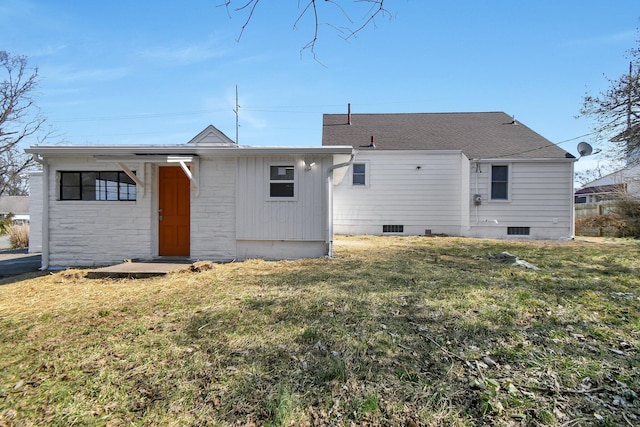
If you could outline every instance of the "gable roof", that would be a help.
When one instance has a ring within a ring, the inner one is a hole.
[[[599,178],[593,180],[583,185],[582,188],[597,187],[604,187],[617,184],[627,183],[640,180],[640,164],[634,164],[636,165],[631,165],[608,174]]]
[[[573,158],[573,156],[521,123],[517,122],[503,112],[472,112],[468,113],[409,113],[387,114],[351,114],[351,125],[346,114],[323,114],[322,146],[343,145],[350,145],[357,149],[374,149],[368,147],[373,136],[376,150],[461,150],[469,159],[519,158],[517,159]]]
[[[209,124],[206,128],[188,142],[187,144],[193,145],[208,146],[226,146],[233,147],[238,145],[233,141],[225,134],[214,126]]]

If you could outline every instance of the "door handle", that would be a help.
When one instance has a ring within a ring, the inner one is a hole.
[[[159,217],[159,221],[162,221],[163,220],[163,216],[161,214]]]

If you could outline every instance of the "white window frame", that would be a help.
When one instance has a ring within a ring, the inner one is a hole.
[[[369,162],[365,161],[357,161],[352,164],[350,172],[351,176],[351,185],[356,188],[369,187],[369,183],[370,169]],[[364,165],[365,169],[364,175],[365,179],[365,180],[364,184],[355,184],[353,180],[355,168],[355,164],[359,164]]]
[[[508,163],[495,163],[491,164],[490,163],[488,188],[489,198],[490,202],[503,203],[511,201],[512,191],[512,164]],[[506,185],[507,197],[503,199],[504,198],[493,198],[492,184],[493,184],[493,166],[502,166],[507,167],[507,180]]]
[[[266,193],[268,201],[297,201],[298,197],[298,169],[296,161],[276,161],[268,163],[266,174]],[[293,183],[293,196],[271,196],[271,183]],[[272,167],[278,167],[289,168],[293,170],[293,180],[271,180],[271,171]]]

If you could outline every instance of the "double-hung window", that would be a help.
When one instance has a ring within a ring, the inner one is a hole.
[[[492,165],[491,170],[491,200],[508,200],[509,196],[508,192],[509,184],[509,165]]]
[[[291,199],[295,198],[295,169],[294,165],[280,164],[282,165],[270,165],[269,182],[269,197],[273,199]]]
[[[362,185],[362,186],[366,185],[366,163],[354,163],[353,166],[352,184],[355,185]]]
[[[102,171],[100,172],[90,171],[60,172],[60,200],[106,201],[136,201],[136,184],[127,174],[121,171]]]

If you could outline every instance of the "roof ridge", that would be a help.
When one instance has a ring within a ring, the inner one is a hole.
[[[352,116],[357,115],[432,115],[469,114],[502,114],[509,115],[503,111],[453,111],[451,112],[407,112],[385,113],[351,113]],[[343,115],[347,113],[324,113],[324,115]]]

